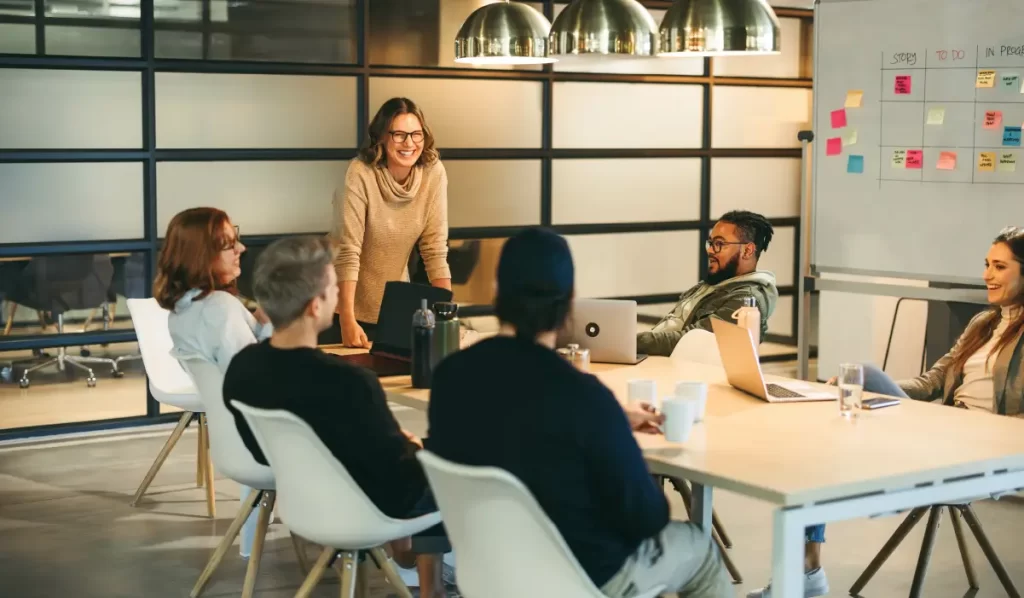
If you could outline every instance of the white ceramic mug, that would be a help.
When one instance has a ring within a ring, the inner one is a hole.
[[[685,442],[689,439],[693,426],[699,402],[693,399],[684,399],[672,396],[665,398],[662,402],[662,413],[665,418],[663,426],[665,439],[671,442]]]
[[[693,381],[682,381],[676,383],[675,390],[675,397],[683,399],[691,399],[697,401],[697,410],[695,418],[695,422],[701,422],[705,419],[707,400],[708,387],[705,382]]]
[[[657,387],[655,380],[645,379],[628,380],[628,391],[627,400],[630,405],[635,405],[641,403],[647,403],[656,408],[658,407]]]

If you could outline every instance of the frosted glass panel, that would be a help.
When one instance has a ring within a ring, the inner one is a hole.
[[[711,217],[716,218],[730,210],[751,210],[770,218],[794,217],[799,216],[800,170],[800,158],[717,158],[712,160],[711,177]]]
[[[449,223],[450,228],[497,226],[512,226],[535,225],[540,223],[541,165],[539,160],[449,160],[444,162],[448,177]]]
[[[445,148],[538,148],[541,144],[541,104],[542,84],[538,81],[521,81],[402,78],[379,77],[370,79],[369,119],[387,99],[398,96],[408,97],[419,105],[435,135],[438,147]]]
[[[26,149],[140,148],[142,144],[141,119],[141,75],[136,72],[0,69],[0,147]]]
[[[645,159],[565,159],[553,161],[552,216],[554,224],[614,223],[698,220],[700,215],[701,160],[694,158],[649,158]]]
[[[557,148],[695,148],[701,146],[702,129],[703,87],[694,85],[568,82],[555,82],[553,92],[553,145]]]
[[[780,20],[781,34],[781,54],[762,56],[739,56],[717,57],[712,59],[712,68],[715,76],[763,77],[786,78],[799,78],[802,60],[801,43],[801,19],[785,18]]]
[[[356,86],[354,77],[165,73],[157,73],[156,81],[157,144],[162,148],[353,148],[358,145],[356,127]]]
[[[622,233],[567,236],[576,265],[576,292],[579,297],[605,297],[634,296],[680,292],[697,282],[698,231],[675,231],[671,232]]]
[[[158,164],[158,231],[162,237],[171,218],[184,209],[200,206],[212,206],[225,210],[242,230],[244,235],[328,232],[333,215],[332,200],[335,189],[343,182],[348,162],[336,161],[274,161],[244,162],[163,162]]]
[[[795,284],[794,277],[794,258],[796,229],[792,227],[775,227],[773,238],[767,250],[763,252],[758,264],[758,269],[770,271],[775,274],[777,286],[791,286]]]
[[[743,87],[738,86],[716,85],[713,90],[712,129],[713,147],[742,148],[782,148],[799,147],[796,135],[801,130],[810,129],[812,89],[794,88]]]
[[[141,238],[143,234],[143,166],[139,163],[0,163],[0,203],[5,217],[0,217],[0,238],[5,243],[58,242]]]
[[[34,54],[36,46],[35,43],[35,30],[34,25],[28,24],[14,24],[0,23],[0,54]]]
[[[45,27],[46,43],[46,55],[53,55],[130,57],[141,57],[141,35],[135,20],[136,28],[127,29],[115,28],[100,28],[65,26],[49,26]]]
[[[793,317],[793,304],[794,298],[790,296],[779,297],[774,311],[769,318],[768,325],[768,333],[790,337],[795,335]]]

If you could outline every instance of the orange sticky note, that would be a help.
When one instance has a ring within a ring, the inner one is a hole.
[[[978,172],[993,172],[995,169],[995,162],[996,154],[993,152],[980,152],[978,160]]]
[[[937,167],[940,170],[955,170],[957,162],[957,152],[952,152],[945,151],[941,152],[938,160]]]
[[[992,130],[997,129],[1001,126],[1002,120],[1002,111],[986,111],[983,124],[983,128]]]

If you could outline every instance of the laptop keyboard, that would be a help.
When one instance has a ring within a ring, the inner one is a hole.
[[[776,384],[766,384],[767,391],[770,396],[777,398],[799,398],[803,396],[801,394]]]

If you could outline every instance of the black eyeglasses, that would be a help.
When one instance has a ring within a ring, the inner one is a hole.
[[[401,131],[388,131],[395,143],[404,143],[410,137],[414,143],[418,144],[423,142],[424,138],[424,133],[421,129],[416,131],[409,132]]]
[[[237,247],[240,242],[240,229],[238,225],[234,225],[234,230],[235,234],[233,239],[226,240],[222,248],[222,251],[229,251],[233,250]]]
[[[748,242],[729,242],[722,239],[707,239],[705,242],[706,251],[710,253],[717,254],[721,252],[726,245],[744,245]]]

